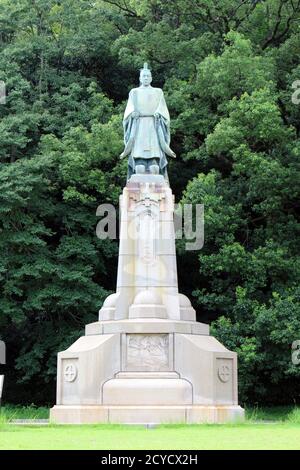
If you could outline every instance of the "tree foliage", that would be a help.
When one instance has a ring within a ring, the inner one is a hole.
[[[0,319],[1,336],[7,341],[10,374],[7,396],[10,400],[49,402],[53,400],[57,351],[67,347],[82,331],[84,324],[95,320],[104,298],[116,285],[117,242],[97,239],[95,234],[97,205],[104,202],[117,203],[126,175],[126,164],[117,158],[122,148],[122,115],[129,88],[137,85],[137,71],[146,59],[151,65],[155,86],[163,86],[172,118],[172,145],[179,158],[169,164],[170,182],[178,201],[205,204],[205,245],[198,253],[179,251],[178,261],[181,290],[193,297],[199,320],[212,322],[213,333],[229,347],[239,353],[240,387],[243,401],[285,402],[299,400],[298,381],[300,369],[291,363],[290,348],[292,341],[299,338],[299,207],[300,107],[292,102],[293,83],[300,78],[299,58],[300,52],[299,18],[300,4],[299,0],[176,0],[169,2],[156,0],[2,0],[0,14],[0,80],[5,81],[7,90],[6,105],[0,105]]]

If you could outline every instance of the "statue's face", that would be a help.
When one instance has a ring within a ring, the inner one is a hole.
[[[142,70],[140,74],[140,83],[144,86],[149,86],[151,84],[152,80],[152,76],[150,70]]]

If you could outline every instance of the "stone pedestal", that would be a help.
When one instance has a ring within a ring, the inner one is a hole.
[[[67,350],[58,354],[57,403],[51,410],[51,421],[58,423],[129,423],[133,424],[150,423],[217,423],[244,419],[244,410],[238,406],[237,387],[237,357],[210,335],[208,325],[196,322],[195,311],[187,297],[178,292],[173,212],[173,194],[161,175],[134,175],[124,189],[121,199],[121,228],[117,287],[116,292],[106,299],[99,313],[99,321],[86,326],[85,336],[80,338]]]

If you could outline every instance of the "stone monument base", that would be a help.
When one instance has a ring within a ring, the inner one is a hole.
[[[194,423],[221,423],[242,420],[244,416],[244,410],[238,406],[237,395],[237,362],[236,353],[229,351],[210,334],[208,325],[194,321],[146,318],[111,321],[99,321],[86,326],[86,335],[80,338],[67,350],[58,354],[57,405],[51,409],[50,418],[51,422],[63,424],[106,423],[141,424]]]
[[[53,423],[123,423],[138,424],[167,423],[221,423],[243,419],[244,411],[238,406],[237,385],[237,354],[227,349],[213,337],[209,335],[209,326],[196,321],[196,313],[189,299],[178,290],[174,219],[174,196],[167,180],[165,153],[175,156],[169,145],[169,137],[166,133],[169,116],[161,90],[157,88],[147,90],[143,87],[134,90],[130,95],[124,118],[128,122],[131,133],[122,157],[132,152],[131,159],[138,155],[145,161],[160,155],[160,166],[165,176],[157,174],[133,174],[127,182],[120,197],[120,237],[116,291],[105,299],[99,313],[99,321],[86,326],[85,334],[66,350],[58,354],[57,385],[57,403],[51,411],[50,418]],[[130,116],[139,104],[142,108],[137,116]],[[133,170],[131,161],[129,173]]]
[[[100,405],[56,405],[51,410],[50,421],[59,424],[95,424],[99,423],[114,424],[175,424],[198,424],[202,423],[213,424],[219,424],[231,422],[238,422],[244,420],[244,409],[237,405],[219,405],[215,406],[195,405],[186,406],[174,405],[132,405],[122,406],[112,405],[108,406]]]

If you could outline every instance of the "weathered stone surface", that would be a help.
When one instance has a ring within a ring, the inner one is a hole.
[[[244,410],[239,406],[221,406],[169,405],[107,405],[100,406],[55,406],[51,409],[50,416],[50,421],[54,423],[67,424],[94,424],[101,423],[124,424],[168,424],[183,423],[190,424],[209,423],[213,424],[216,423],[239,422],[244,420]]]
[[[140,378],[130,377],[110,380],[105,383],[103,389],[103,405],[110,405],[181,405],[192,404],[192,386],[188,381],[180,379],[158,378],[153,378],[150,380],[146,378]]]
[[[209,325],[200,322],[168,320],[160,319],[149,319],[134,319],[110,321],[102,321],[96,322],[86,325],[85,334],[88,335],[110,334],[115,333],[181,333],[192,334],[209,335]]]
[[[174,334],[174,365],[175,371],[179,373],[181,377],[190,381],[193,385],[193,403],[203,405],[228,405],[226,404],[237,405],[237,374],[236,353],[232,352],[228,350],[212,336],[196,335]]]
[[[88,336],[79,338],[68,350],[58,353],[57,405],[94,405],[102,403],[102,387],[105,381],[113,377],[115,373],[119,372],[121,367],[120,360],[121,355],[120,348],[120,334]]]

